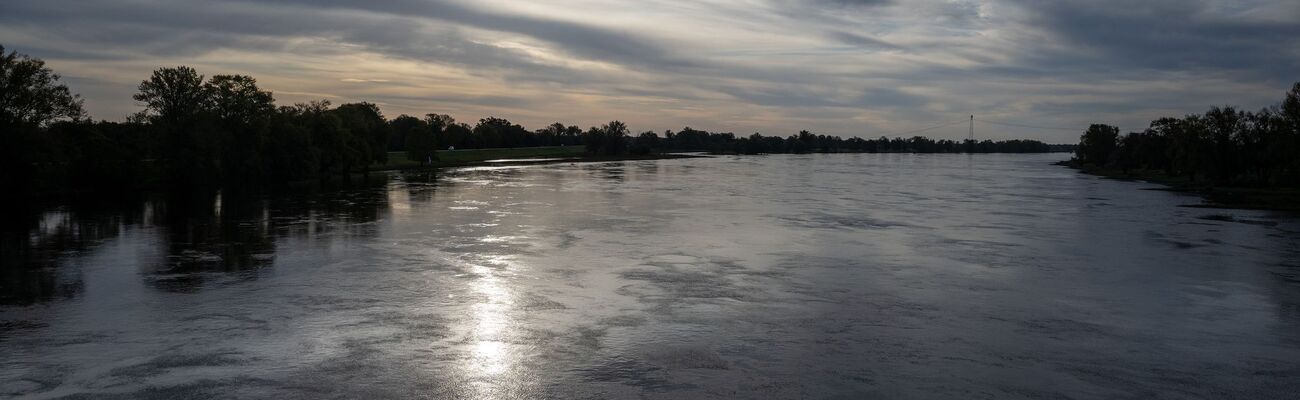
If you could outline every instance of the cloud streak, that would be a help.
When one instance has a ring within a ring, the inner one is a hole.
[[[697,128],[782,134],[805,128],[829,134],[867,136],[925,126],[973,113],[1037,126],[1085,126],[1090,122],[1116,123],[1128,129],[1168,112],[1194,112],[1223,101],[1251,108],[1274,102],[1300,65],[1300,4],[1287,1],[1156,0],[1137,4],[1119,1],[941,0],[714,0],[696,3],[648,0],[633,6],[565,0],[551,2],[419,0],[372,2],[353,0],[200,1],[108,0],[50,0],[0,4],[0,33],[6,47],[44,58],[86,96],[88,109],[97,117],[115,119],[136,110],[129,98],[136,84],[157,66],[187,64],[205,73],[248,73],[286,102],[328,97],[336,102],[368,100],[382,104],[387,114],[451,113],[464,121],[495,114],[535,127],[557,120],[588,125],[619,117],[639,129]],[[990,137],[1030,137],[1056,142],[1072,142],[1076,133],[1005,127],[983,133]],[[964,137],[964,128],[927,132],[940,137]]]

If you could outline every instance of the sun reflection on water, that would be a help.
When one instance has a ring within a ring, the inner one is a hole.
[[[509,370],[516,360],[513,360],[508,336],[513,328],[509,312],[513,302],[513,294],[501,275],[501,268],[509,265],[492,261],[497,267],[482,265],[471,265],[470,270],[477,277],[471,285],[480,300],[473,307],[473,330],[470,334],[470,348],[471,355],[467,369],[473,376],[480,398],[489,398],[499,391],[498,379]]]

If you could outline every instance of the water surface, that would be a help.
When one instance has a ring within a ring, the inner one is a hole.
[[[430,174],[384,175],[336,189],[288,189],[274,195],[63,205],[9,224],[0,247],[0,397],[243,398],[1003,398],[1287,398],[1300,391],[1300,221],[1266,212],[1178,207],[1200,199],[1151,189],[1155,185],[1099,179],[1049,164],[1065,155],[928,155],[866,154],[749,157],[465,168]]]

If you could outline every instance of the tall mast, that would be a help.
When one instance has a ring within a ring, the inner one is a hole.
[[[968,140],[973,141],[974,139],[974,117],[972,114],[970,117],[970,124],[969,129]]]

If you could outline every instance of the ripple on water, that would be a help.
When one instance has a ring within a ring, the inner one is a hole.
[[[1251,210],[1209,211],[1175,207],[1188,199],[1124,182],[1088,178],[1051,165],[1054,155],[855,155],[829,154],[454,169],[329,190],[279,193],[242,208],[227,200],[223,214],[183,213],[165,203],[113,213],[58,210],[41,217],[22,239],[24,268],[0,272],[0,397],[208,398],[1290,398],[1299,390],[1300,328],[1300,225],[1293,219]]]

